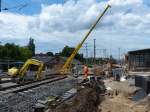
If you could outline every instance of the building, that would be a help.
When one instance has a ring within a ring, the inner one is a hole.
[[[125,61],[127,65],[129,71],[150,71],[150,47],[149,49],[145,49],[132,51],[129,51],[127,55],[126,56],[126,57]]]
[[[32,57],[32,58],[43,62],[45,67],[45,70],[50,69],[52,68],[51,61],[53,58],[53,57],[45,55],[39,55]]]
[[[126,56],[125,61],[129,71],[129,73],[128,71],[129,75],[133,75],[135,79],[135,86],[142,88],[144,89],[142,90],[146,90],[145,91],[148,95],[150,92],[150,48],[148,49],[144,49],[132,51],[129,51],[127,55]]]
[[[68,58],[69,57],[55,56],[35,56],[31,58],[36,59],[40,61],[44,62],[45,66],[46,71],[47,70],[51,69],[60,70],[63,66],[67,60]],[[81,65],[81,62],[75,59],[74,59],[72,63],[72,65],[73,67],[77,65]]]

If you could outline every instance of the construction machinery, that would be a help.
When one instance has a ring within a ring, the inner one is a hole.
[[[100,13],[97,19],[88,31],[85,35],[81,42],[76,46],[74,50],[70,56],[67,60],[63,67],[62,68],[60,72],[62,74],[69,74],[70,72],[71,64],[75,56],[78,52],[82,46],[85,41],[88,37],[92,31],[96,26],[98,22],[99,22],[106,12],[106,11],[112,6],[108,5],[107,6],[101,14]]]
[[[36,80],[39,80],[41,78],[41,74],[44,66],[44,63],[38,60],[34,59],[28,59],[20,69],[18,69],[14,67],[13,67],[10,69],[8,69],[8,75],[12,76],[13,77],[19,77],[20,80],[24,80],[23,79],[26,73],[29,68],[30,65],[34,65],[38,67],[38,69],[35,76],[36,76]]]

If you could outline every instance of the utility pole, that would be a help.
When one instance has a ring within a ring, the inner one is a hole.
[[[122,49],[118,48],[118,59],[120,62],[120,50]]]
[[[101,51],[101,49],[97,49],[99,52],[99,56],[97,57],[102,58]]]
[[[94,64],[96,61],[96,39],[94,39]]]
[[[86,56],[86,64],[88,64],[88,43],[85,43]]]
[[[85,47],[86,53],[86,58],[88,58],[88,43],[85,43]]]
[[[107,58],[106,54],[107,50],[108,49],[103,49],[103,54],[104,58]]]
[[[99,61],[103,58],[102,53],[102,49],[97,49],[99,50],[98,63],[99,65],[101,61]]]

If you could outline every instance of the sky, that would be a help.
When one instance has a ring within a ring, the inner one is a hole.
[[[130,50],[135,50],[139,49],[150,48],[150,0],[2,0],[2,7],[2,12],[0,12],[0,40],[2,45],[8,42],[18,44],[23,46],[27,45],[30,37],[35,38],[36,50],[37,53],[41,52],[45,52],[49,51],[58,52],[66,45],[74,47],[80,42],[87,31],[95,20],[99,13],[103,11],[107,4],[110,4],[112,7],[107,12],[97,26],[90,35],[86,42],[88,46],[88,56],[93,56],[93,39],[96,39],[96,45],[97,57],[104,55],[104,49],[106,49],[107,55],[112,55],[116,58]],[[85,46],[84,44],[80,52],[85,54]],[[3,9],[8,8],[8,10],[3,10]]]

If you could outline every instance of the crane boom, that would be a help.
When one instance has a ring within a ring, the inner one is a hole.
[[[61,70],[61,74],[67,74],[69,72],[70,68],[70,66],[75,56],[78,52],[79,50],[82,46],[85,41],[88,37],[92,31],[96,26],[97,24],[101,19],[106,12],[111,6],[109,5],[107,5],[103,12],[100,14],[99,15],[95,22],[94,22],[89,30],[88,30],[83,39],[76,47],[70,56],[67,60],[65,64],[63,66]]]

